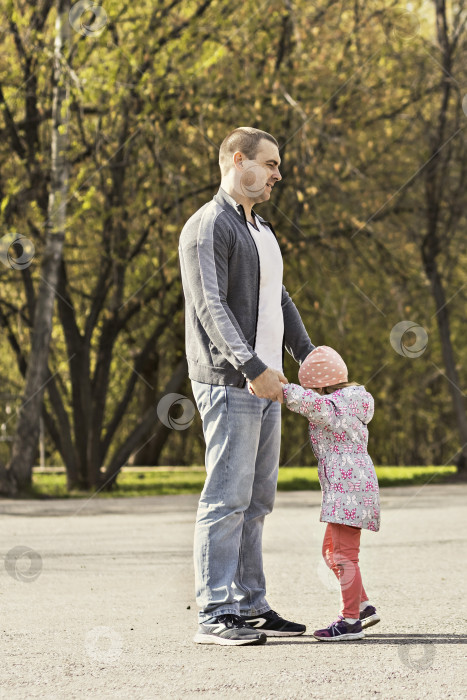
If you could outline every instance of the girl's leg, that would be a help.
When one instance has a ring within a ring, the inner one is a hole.
[[[334,558],[334,553],[332,537],[332,530],[331,525],[332,524],[328,523],[324,534],[322,550],[322,555],[326,564],[334,573],[339,580],[339,569],[336,565]]]
[[[339,580],[340,574],[341,569],[335,564],[334,555],[331,524],[328,523],[325,532],[323,540],[322,555],[326,564],[334,573]],[[362,582],[362,585],[360,599],[361,604],[369,601],[369,599]]]
[[[359,619],[361,597],[364,592],[359,565],[359,554],[361,530],[354,527],[332,523],[330,525],[333,550],[333,557],[335,565],[339,572],[338,576],[341,587],[343,602],[343,608],[342,615],[347,618]]]
[[[360,604],[369,602],[369,598],[368,595],[367,595],[362,582],[361,594],[360,599]]]

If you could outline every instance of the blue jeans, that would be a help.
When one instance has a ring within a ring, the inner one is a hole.
[[[272,511],[277,485],[281,431],[281,407],[279,403],[251,395],[247,388],[206,384],[192,381],[192,389],[202,420],[206,446],[206,480],[199,502],[195,530],[194,549],[195,583],[200,622],[226,613],[249,615],[261,614],[270,609],[265,597],[266,592],[262,558],[262,534],[265,515]]]

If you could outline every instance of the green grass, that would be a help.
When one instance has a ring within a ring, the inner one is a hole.
[[[110,492],[101,492],[95,496],[101,498],[183,494],[199,494],[204,484],[204,470],[195,469],[175,470],[168,468],[167,471],[124,471],[119,475],[116,488]],[[380,486],[400,486],[442,482],[445,476],[457,472],[454,466],[447,467],[426,466],[428,467],[377,467],[376,470]],[[80,491],[66,492],[66,474],[34,473],[33,484],[30,495],[34,497],[89,497],[90,493]],[[278,490],[282,491],[303,490],[320,490],[316,467],[289,467],[281,468],[279,473]]]

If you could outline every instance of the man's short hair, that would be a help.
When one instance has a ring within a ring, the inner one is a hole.
[[[226,173],[232,165],[232,156],[235,152],[240,151],[250,160],[254,160],[257,154],[261,140],[266,139],[273,143],[279,148],[279,144],[272,135],[264,131],[251,127],[239,127],[230,132],[225,138],[220,146],[219,155],[219,164],[222,174]]]

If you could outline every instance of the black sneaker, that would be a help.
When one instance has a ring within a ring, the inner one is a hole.
[[[217,617],[211,622],[201,623],[194,638],[194,642],[202,644],[237,645],[258,645],[263,644],[267,641],[266,634],[257,631],[243,620],[240,616],[232,614],[225,614]]]
[[[242,616],[242,619],[250,626],[263,632],[268,636],[297,636],[302,634],[307,630],[305,625],[288,621],[282,618],[274,610],[270,610],[260,615],[252,616]]]
[[[360,613],[359,618],[361,622],[363,629],[367,628],[376,624],[380,621],[380,618],[376,611],[374,606],[369,605]]]

